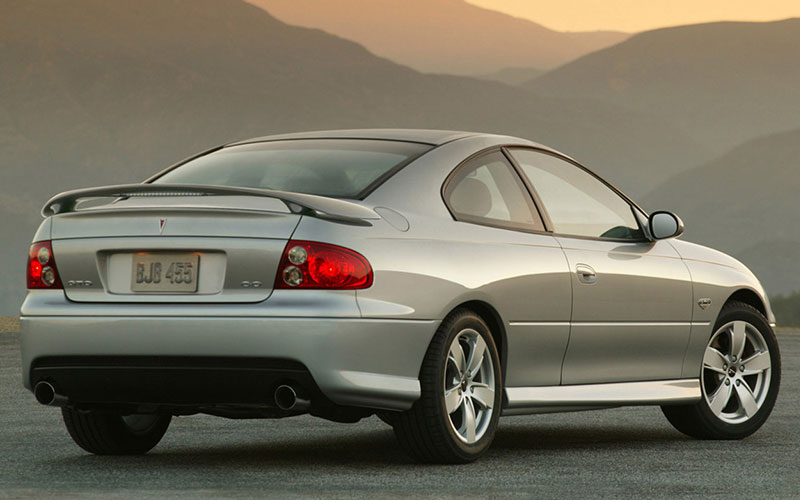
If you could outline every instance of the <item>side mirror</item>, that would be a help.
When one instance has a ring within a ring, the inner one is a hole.
[[[681,219],[676,215],[670,212],[664,211],[658,211],[650,214],[648,222],[648,227],[650,235],[653,240],[658,240],[672,238],[679,236],[684,232],[684,225]]]

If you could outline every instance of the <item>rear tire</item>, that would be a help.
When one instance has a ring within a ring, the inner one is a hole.
[[[700,375],[702,396],[701,400],[692,405],[662,406],[662,410],[669,422],[680,432],[695,438],[729,440],[745,438],[758,430],[765,422],[773,409],[779,390],[781,370],[780,353],[776,337],[766,318],[752,306],[739,302],[730,302],[723,307],[705,351]]]
[[[136,455],[146,453],[158,444],[164,435],[171,421],[171,415],[132,415],[124,416],[114,413],[84,412],[69,408],[62,408],[62,415],[67,429],[74,442],[88,452],[100,455]]]
[[[380,420],[386,424],[393,427],[395,423],[400,412],[385,411],[375,412],[376,417]]]
[[[466,463],[474,461],[486,451],[493,440],[500,415],[503,387],[499,356],[488,326],[479,316],[467,309],[458,309],[445,319],[431,341],[420,371],[421,396],[408,411],[397,414],[393,426],[401,447],[416,461],[431,463]]]

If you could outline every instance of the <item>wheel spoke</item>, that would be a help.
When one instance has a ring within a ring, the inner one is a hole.
[[[494,411],[496,392],[493,354],[486,340],[480,332],[471,328],[461,329],[451,343],[447,355],[443,386],[444,407],[447,413],[451,429],[456,433],[461,441],[471,444],[481,439],[486,430]]]
[[[470,444],[475,441],[476,431],[476,417],[473,403],[469,397],[464,397],[462,401],[463,417],[463,422],[461,428],[459,431],[467,440]]]
[[[743,321],[735,321],[732,326],[731,331],[731,355],[735,357],[736,360],[740,359],[744,350],[746,339],[746,323]]]
[[[481,336],[477,336],[471,350],[469,358],[467,372],[469,377],[471,378],[475,376],[483,362],[487,347],[485,342]]]
[[[727,372],[723,367],[727,362],[724,355],[719,351],[712,347],[708,347],[705,352],[703,362],[704,367],[717,372],[725,374]]]
[[[736,384],[735,389],[739,400],[748,418],[753,416],[758,410],[758,405],[752,392],[747,383],[742,382],[741,384]]]
[[[732,385],[728,384],[720,383],[720,385],[714,393],[709,399],[710,401],[710,408],[713,413],[718,416],[720,415],[730,399],[733,390]]]
[[[465,371],[466,366],[464,353],[462,347],[457,340],[451,344],[448,359],[452,361],[457,371],[457,376],[459,380],[462,378]]]
[[[461,402],[462,397],[459,393],[458,386],[445,391],[445,404],[448,414],[454,413],[458,408]]]
[[[741,373],[744,375],[751,375],[760,373],[767,369],[771,368],[771,362],[769,352],[758,352],[741,363],[746,369]]]
[[[483,408],[492,408],[494,403],[495,391],[486,384],[473,384],[471,388],[471,396],[474,402]]]
[[[737,425],[752,419],[764,404],[770,392],[770,381],[771,359],[767,340],[760,329],[745,319],[735,319],[720,326],[711,337],[704,353],[701,374],[701,389],[710,410],[720,420],[728,424]]]

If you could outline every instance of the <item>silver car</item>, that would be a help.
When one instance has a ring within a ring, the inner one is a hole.
[[[696,438],[739,439],[754,433],[770,415],[779,390],[780,358],[769,301],[757,279],[743,264],[717,251],[676,239],[684,228],[679,218],[665,211],[648,214],[618,190],[570,158],[544,146],[518,138],[474,133],[419,130],[352,130],[282,135],[248,140],[213,149],[176,165],[141,183],[63,192],[46,203],[27,263],[28,294],[21,311],[23,382],[40,403],[61,407],[67,429],[79,447],[96,454],[145,454],[162,438],[173,416],[202,413],[231,418],[278,418],[308,413],[338,422],[354,422],[374,414],[393,426],[401,447],[419,462],[472,462],[490,447],[501,416],[657,404],[677,430]]]

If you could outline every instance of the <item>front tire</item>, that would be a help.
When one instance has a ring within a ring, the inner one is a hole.
[[[62,408],[62,415],[68,431],[75,443],[88,452],[100,455],[136,455],[146,453],[158,444],[164,435],[171,421],[171,415],[122,415],[113,413],[91,412],[85,412],[69,408]]]
[[[501,410],[502,378],[498,353],[488,326],[479,316],[467,309],[459,309],[446,318],[435,334],[424,359],[420,373],[421,397],[409,411],[398,414],[393,425],[397,439],[405,451],[417,461],[432,463],[467,463],[475,460],[487,450],[493,440]]]
[[[700,401],[692,405],[662,406],[663,413],[676,429],[692,437],[703,439],[742,439],[756,432],[765,422],[773,409],[779,390],[781,370],[781,361],[777,340],[767,320],[758,310],[747,304],[739,302],[730,302],[723,307],[705,351],[700,375],[702,396]]]

